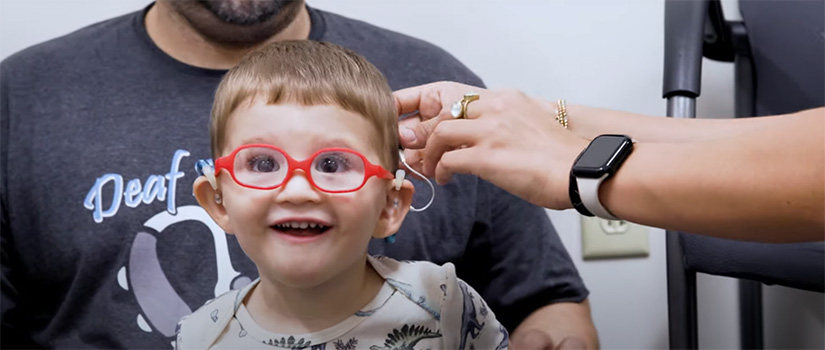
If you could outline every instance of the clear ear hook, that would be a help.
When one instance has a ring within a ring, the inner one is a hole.
[[[399,152],[400,159],[403,165],[411,172],[426,182],[429,187],[431,192],[431,196],[427,204],[420,208],[416,208],[410,205],[410,210],[414,212],[421,212],[425,210],[433,203],[435,196],[435,189],[433,183],[426,177],[411,167],[406,161],[404,154],[403,149],[400,149]]]

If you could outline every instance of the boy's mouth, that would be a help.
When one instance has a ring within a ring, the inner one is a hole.
[[[317,222],[307,221],[285,221],[270,226],[272,229],[285,234],[299,236],[312,236],[321,234],[329,230],[332,226],[322,224]]]

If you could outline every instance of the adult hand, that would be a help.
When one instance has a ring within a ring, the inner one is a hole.
[[[394,95],[399,115],[419,112],[417,117],[402,121],[399,132],[401,144],[408,149],[406,156],[409,163],[428,176],[434,176],[438,183],[446,183],[454,173],[466,173],[478,176],[534,204],[553,209],[571,208],[568,194],[569,172],[576,157],[587,145],[588,141],[565,130],[555,119],[555,104],[530,97],[517,90],[493,91],[451,82],[439,82],[396,91]],[[467,105],[467,119],[453,119],[449,111],[452,104],[468,92],[480,93],[479,99]]]
[[[536,329],[520,333],[514,333],[510,339],[509,348],[515,350],[520,350],[524,349],[533,350],[572,350],[587,349],[586,343],[581,339],[574,337],[567,337],[556,343],[552,340],[548,334],[542,331]]]

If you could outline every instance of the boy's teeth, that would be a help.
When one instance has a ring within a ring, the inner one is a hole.
[[[306,228],[313,229],[324,228],[325,226],[323,225],[311,222],[287,222],[280,224],[276,225],[276,226],[289,229],[308,229]]]

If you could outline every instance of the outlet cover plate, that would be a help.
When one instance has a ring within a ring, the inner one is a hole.
[[[649,255],[649,228],[621,220],[607,220],[595,217],[581,216],[582,254],[584,259],[631,257],[644,257]]]

